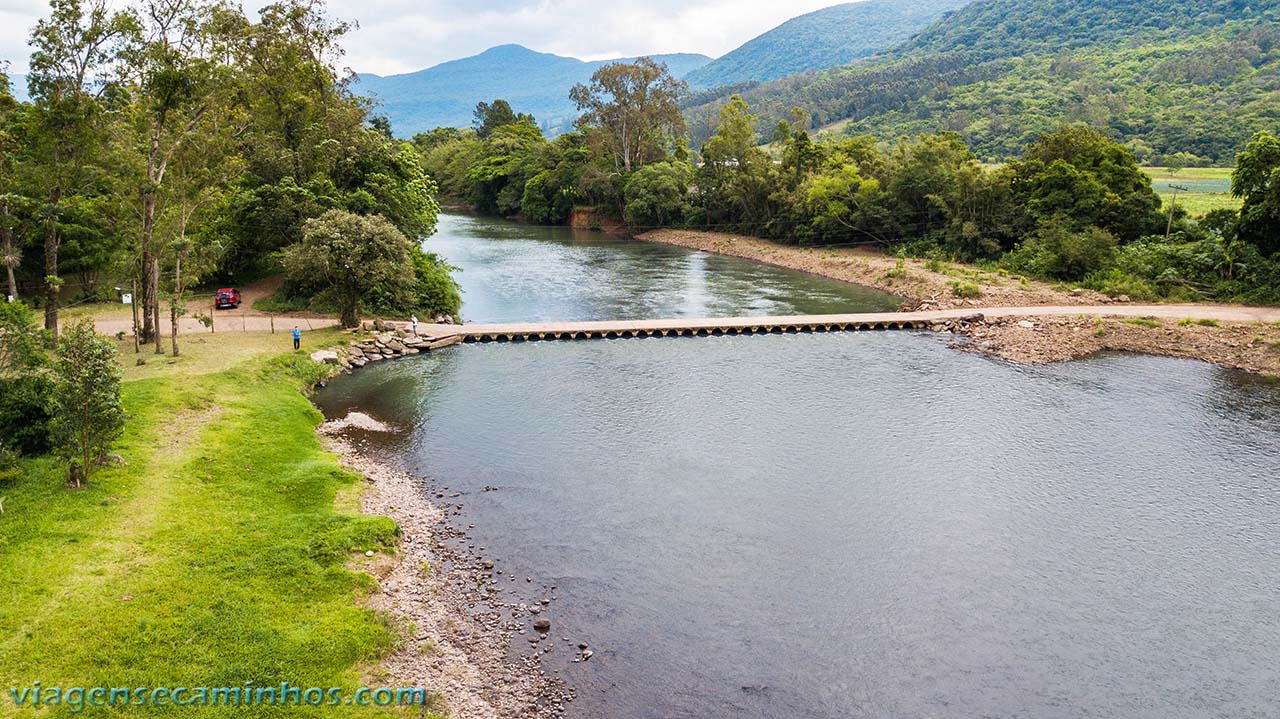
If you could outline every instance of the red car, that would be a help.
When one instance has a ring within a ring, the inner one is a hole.
[[[241,294],[239,290],[234,288],[226,288],[217,290],[215,294],[215,306],[217,309],[228,308],[238,308],[241,303]]]

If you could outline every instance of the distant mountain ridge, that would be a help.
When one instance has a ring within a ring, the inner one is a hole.
[[[515,43],[491,48],[477,55],[443,63],[412,73],[388,76],[362,74],[358,76],[354,91],[370,95],[381,104],[374,112],[387,115],[397,136],[408,136],[442,126],[466,127],[471,125],[476,103],[500,98],[508,101],[517,112],[531,113],[544,128],[553,132],[566,129],[577,115],[576,107],[569,97],[569,90],[574,84],[587,81],[597,68],[610,63],[634,58],[590,61],[538,52]],[[681,77],[712,60],[707,56],[695,54],[661,54],[649,56],[656,61],[665,63],[674,76]]]
[[[736,88],[759,117],[758,131],[766,133],[796,105],[808,111],[816,126],[885,138],[944,130],[957,132],[982,158],[997,161],[1014,156],[1032,138],[1068,122],[1087,122],[1128,143],[1142,161],[1185,151],[1210,164],[1228,163],[1255,131],[1280,125],[1280,0],[977,0],[943,17],[896,48],[845,66]],[[702,93],[684,110],[696,147],[713,131],[727,91]]]
[[[972,0],[862,0],[825,8],[793,18],[751,40],[727,54],[689,73],[686,79],[693,89],[704,89],[751,81],[767,81],[799,73],[836,67],[890,48],[908,39],[945,13],[964,6]]]

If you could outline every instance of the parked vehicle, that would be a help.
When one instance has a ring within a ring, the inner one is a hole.
[[[230,308],[238,308],[241,303],[241,294],[239,290],[234,288],[226,288],[217,290],[215,294],[215,306],[217,309]]]

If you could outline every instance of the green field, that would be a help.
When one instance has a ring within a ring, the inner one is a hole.
[[[152,355],[146,366],[135,366],[133,353],[124,354],[127,431],[116,449],[126,463],[98,470],[83,490],[65,488],[66,466],[50,457],[27,461],[18,480],[0,486],[0,596],[0,687],[0,716],[146,716],[178,712],[151,707],[87,708],[77,714],[64,706],[44,713],[15,708],[8,687],[195,687],[280,686],[357,688],[376,660],[394,647],[400,632],[359,602],[375,581],[360,569],[366,550],[394,551],[398,529],[390,519],[361,514],[358,509],[359,478],[341,469],[334,456],[323,450],[313,429],[321,417],[301,391],[328,370],[301,353],[279,355],[279,336],[242,335],[232,344],[190,343],[190,353],[174,365]],[[187,707],[182,716],[219,717],[403,715],[398,711],[333,707]],[[306,333],[308,349],[341,341],[335,330]]]
[[[1241,200],[1230,195],[1232,168],[1186,168],[1174,173],[1163,167],[1144,167],[1143,169],[1152,179],[1152,187],[1166,204],[1171,201],[1174,191],[1169,186],[1173,184],[1189,188],[1190,192],[1179,192],[1177,198],[1178,205],[1186,209],[1192,217],[1199,217],[1215,209],[1240,209]]]

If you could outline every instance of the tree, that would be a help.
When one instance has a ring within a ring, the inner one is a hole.
[[[1265,255],[1273,255],[1280,252],[1280,137],[1263,130],[1254,136],[1243,151],[1237,155],[1236,167],[1232,175],[1232,195],[1243,200],[1238,226],[1238,238],[1255,245]]]
[[[366,217],[339,210],[331,210],[304,224],[303,241],[285,249],[284,264],[289,277],[296,282],[318,280],[325,288],[325,293],[337,305],[343,327],[358,326],[361,306],[373,292],[403,301],[412,290],[413,275],[405,271],[411,267],[411,243],[395,226],[380,216]]]
[[[625,218],[628,225],[634,228],[667,226],[684,223],[691,210],[690,195],[690,185],[693,178],[693,169],[687,162],[669,161],[647,165],[629,176],[624,189],[625,209]]]
[[[631,63],[611,63],[600,68],[593,74],[589,84],[576,84],[569,94],[583,113],[578,122],[580,126],[597,126],[602,129],[608,150],[615,160],[615,166],[628,173],[648,162],[663,159],[670,143],[685,132],[684,120],[679,107],[680,98],[687,93],[687,83],[672,77],[664,65],[644,56]]]
[[[524,113],[516,114],[508,102],[502,99],[496,99],[492,104],[484,102],[478,103],[474,113],[474,126],[477,136],[483,139],[488,139],[498,127],[519,123],[523,123],[536,126],[535,118],[531,115]]]
[[[140,27],[130,35],[125,66],[131,79],[131,147],[140,161],[135,181],[139,203],[139,255],[143,275],[141,303],[143,318],[140,340],[154,341],[157,354],[162,352],[159,327],[160,297],[160,244],[157,234],[157,223],[161,214],[170,164],[184,145],[198,141],[207,151],[216,145],[202,141],[211,123],[205,123],[206,115],[231,108],[233,92],[231,72],[225,64],[230,57],[230,43],[219,7],[202,5],[196,0],[149,0],[143,7]]]
[[[1013,164],[1017,202],[1031,208],[1032,221],[1039,221],[1052,214],[1072,223],[1077,228],[1092,225],[1104,228],[1124,243],[1163,231],[1165,218],[1160,211],[1161,201],[1152,189],[1150,178],[1138,165],[1131,151],[1096,129],[1083,125],[1072,125],[1041,136],[1027,148],[1022,160]]]
[[[21,262],[21,251],[15,244],[15,226],[14,205],[22,200],[14,192],[17,168],[16,157],[19,143],[11,129],[16,106],[8,76],[3,70],[4,66],[0,64],[0,264],[5,265],[7,277],[7,301],[16,301],[18,297],[15,269]]]
[[[58,220],[68,196],[78,192],[86,180],[86,169],[101,142],[99,94],[90,90],[90,83],[109,73],[111,64],[120,57],[119,40],[134,26],[128,13],[108,13],[106,0],[52,0],[50,17],[40,20],[32,31],[31,42],[35,49],[30,60],[29,90],[34,103],[33,123],[27,129],[34,156],[31,166],[37,176],[36,183],[43,191],[43,206],[39,212],[44,231],[45,285],[46,289],[45,327],[52,332],[57,333],[60,281],[58,270],[60,239]]]
[[[84,319],[71,325],[59,340],[55,372],[56,380],[53,395],[54,420],[53,427],[56,442],[64,456],[71,462],[70,480],[77,486],[90,477],[96,462],[121,435],[124,427],[124,412],[121,402],[121,373],[114,344],[96,336],[92,320]]]

